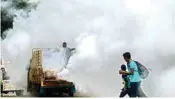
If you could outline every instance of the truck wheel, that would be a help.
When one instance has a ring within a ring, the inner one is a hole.
[[[72,97],[74,96],[74,93],[70,92],[69,91],[69,96]]]
[[[63,97],[63,93],[61,92],[59,92],[58,95],[59,97]]]
[[[68,94],[71,98],[72,97],[74,96],[74,93],[70,87]]]
[[[8,94],[8,92],[3,92],[4,94]]]
[[[16,91],[16,95],[19,96],[23,95],[23,91]]]

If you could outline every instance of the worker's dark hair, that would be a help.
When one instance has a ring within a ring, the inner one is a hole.
[[[123,55],[124,58],[131,59],[131,55],[130,52],[125,52]]]
[[[63,42],[63,44],[68,44],[65,42]]]
[[[1,70],[4,71],[5,71],[5,68],[2,67]]]
[[[121,66],[121,70],[126,71],[126,65],[122,64]]]

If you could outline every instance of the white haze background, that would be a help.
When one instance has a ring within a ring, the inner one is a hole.
[[[124,63],[122,55],[125,51],[131,52],[134,59],[138,60],[152,69],[151,74],[143,83],[143,88],[149,97],[162,96],[175,96],[175,89],[173,77],[175,76],[175,69],[174,71],[175,63],[174,61],[175,57],[175,33],[174,35],[175,27],[175,0],[41,0],[36,10],[31,11],[28,18],[18,16],[15,20],[13,29],[9,30],[7,33],[7,38],[2,41],[2,54],[4,59],[9,59],[12,63],[8,68],[9,74],[13,82],[18,86],[26,87],[26,67],[31,57],[31,52],[32,48],[55,48],[56,46],[60,46],[63,41],[66,41],[70,47],[77,47],[77,53],[72,56],[68,66],[69,74],[65,78],[75,83],[78,91],[83,92],[90,96],[118,96],[121,88],[122,88],[122,81],[120,76],[118,73],[121,64]]]

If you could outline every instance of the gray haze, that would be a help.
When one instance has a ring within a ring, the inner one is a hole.
[[[175,66],[174,58],[175,60],[175,36],[174,32],[175,24],[174,18],[175,14],[175,0],[85,0],[42,0],[36,9],[29,14],[29,18],[17,17],[14,22],[14,28],[8,31],[7,38],[2,43],[3,49],[3,58],[11,60],[12,64],[8,68],[11,77],[15,84],[26,88],[26,71],[25,69],[31,56],[31,49],[40,47],[45,48],[54,48],[61,45],[62,41],[66,41],[70,47],[77,47],[77,52],[70,60],[70,64],[68,65],[69,75],[66,79],[73,81],[79,90],[86,93],[91,96],[118,96],[119,92],[122,87],[121,77],[118,73],[121,64],[125,63],[122,57],[123,52],[130,51],[134,59],[138,60],[152,69],[151,75],[143,83],[143,88],[149,97],[168,96],[175,96],[174,92],[175,88],[168,86],[173,86],[175,82],[171,78],[175,75],[175,71],[173,69]],[[170,78],[168,82],[166,78]],[[160,92],[160,90],[164,90],[164,92]]]

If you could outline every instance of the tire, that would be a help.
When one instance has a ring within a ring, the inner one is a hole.
[[[72,97],[74,96],[74,93],[69,93],[69,96]]]
[[[8,92],[3,92],[4,94],[8,94]]]
[[[75,96],[74,95],[74,93],[70,92],[69,95],[71,97]]]
[[[72,97],[74,96],[74,93],[70,87],[68,94],[71,98]]]
[[[63,93],[61,92],[59,93],[58,94],[59,97],[63,97]]]
[[[23,95],[23,91],[19,90],[21,91],[16,91],[16,95],[18,96],[22,96]]]

